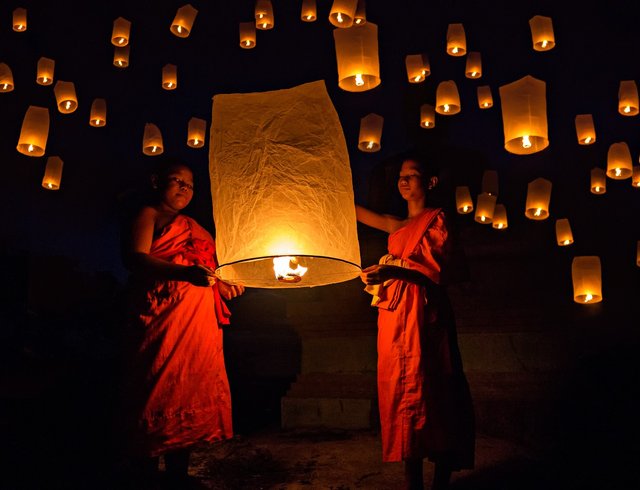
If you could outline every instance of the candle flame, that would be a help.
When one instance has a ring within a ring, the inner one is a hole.
[[[564,246],[565,245],[569,245],[571,242],[571,240],[567,239],[566,239],[562,242]]]
[[[594,186],[596,187],[594,189],[596,193],[600,192],[600,186]]]
[[[590,302],[593,298],[592,294],[588,293],[585,296],[584,302],[586,303]]]
[[[421,72],[422,75],[425,76],[426,76],[426,69],[422,69]]]
[[[314,17],[310,14],[309,13],[306,17],[307,20],[312,20],[313,18]]]
[[[168,88],[172,88],[173,86],[173,82],[168,82],[167,85]]]
[[[34,147],[33,144],[29,144],[28,148],[28,152],[32,152],[34,151]]]
[[[627,106],[624,107],[623,112],[626,113],[630,113],[631,111],[631,107],[627,105]]]
[[[360,86],[364,85],[364,81],[362,77],[362,74],[356,74],[355,77],[355,82],[356,86]]]
[[[614,171],[616,177],[620,176],[622,172],[623,171],[619,168],[615,168]]]
[[[483,105],[484,107],[488,107],[489,105],[489,103],[488,102],[484,102]]]
[[[460,49],[456,46],[455,45],[452,49],[452,53],[455,54],[457,54],[459,50]]]
[[[53,186],[49,181],[47,184],[48,188],[50,188],[50,190]]]
[[[24,28],[25,27],[21,24],[18,24],[17,26],[17,30],[23,30]]]
[[[423,125],[426,127],[429,127],[430,125],[430,121],[424,121]]]
[[[589,144],[592,140],[592,137],[589,136],[585,138],[584,141],[585,144]]]
[[[117,61],[117,62],[119,66],[122,66],[123,64],[124,63],[120,60]]]
[[[476,71],[472,71],[474,72],[471,72],[471,77],[474,78],[477,76],[477,72]]]
[[[45,76],[44,78],[43,76],[42,82],[44,83],[48,82],[48,78]]]
[[[71,105],[71,101],[66,101],[65,105],[65,109],[68,109],[66,110],[70,109]]]
[[[3,84],[3,90],[6,90],[8,88],[9,84],[8,83],[4,83],[6,84]]]
[[[338,12],[336,18],[336,20],[340,23],[344,22],[343,21],[343,20],[342,16],[340,12]]]
[[[416,82],[420,82],[422,78],[423,77],[419,75],[415,77],[414,80]]]
[[[444,104],[443,107],[443,111],[446,113],[450,112],[450,108],[449,104]]]
[[[178,33],[182,33],[182,28],[179,24],[176,28],[176,29]]]
[[[374,146],[374,141],[369,141],[367,144],[366,148],[368,149],[372,149]]]
[[[464,205],[463,208],[463,210],[465,213],[469,211],[470,206],[468,205]]]
[[[118,39],[118,44],[123,44],[125,40],[125,39],[121,37],[121,38]]]
[[[298,259],[295,257],[289,256],[273,257],[274,271],[276,279],[283,282],[300,282],[302,278],[308,269],[300,265]]]
[[[360,18],[358,18],[355,20],[356,24],[360,24],[362,21],[362,19]]]
[[[157,151],[157,146],[152,146],[151,152],[154,153]]]
[[[502,229],[504,225],[502,224],[504,223],[498,223],[497,226],[498,229]]]
[[[480,218],[481,221],[484,222],[486,221],[486,218],[483,214]]]
[[[268,26],[268,23],[266,22],[264,24],[263,22],[263,27],[265,30]]]
[[[246,46],[250,46],[251,45],[251,41],[250,40],[246,40],[245,43]]]
[[[547,40],[543,40],[541,43],[541,47],[544,48],[546,48],[548,44],[548,41]]]
[[[537,208],[535,212],[534,211],[534,216],[541,216],[542,212],[542,209],[541,208]]]
[[[95,121],[94,121],[96,126],[99,126],[101,124],[101,120],[99,119],[95,119]]]
[[[258,17],[260,19],[262,19],[264,16],[263,12],[262,14],[261,12]]]
[[[194,138],[193,143],[194,145],[198,145],[199,143],[199,142],[198,138]]]
[[[522,147],[525,148],[529,148],[533,145],[532,144],[530,140],[529,135],[524,135],[522,138]]]

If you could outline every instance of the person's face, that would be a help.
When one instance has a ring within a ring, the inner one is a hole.
[[[190,202],[193,196],[193,174],[187,167],[178,166],[171,169],[161,186],[161,203],[172,210],[180,211],[186,207]]]
[[[422,172],[419,164],[412,160],[405,160],[402,164],[399,174],[398,181],[398,189],[403,199],[408,201],[421,199],[425,197],[425,190]]]

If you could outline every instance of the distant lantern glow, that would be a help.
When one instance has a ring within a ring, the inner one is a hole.
[[[458,214],[469,214],[474,210],[473,201],[472,202],[470,191],[468,186],[457,186],[455,190],[456,207]]]
[[[632,186],[635,187],[640,188],[640,165],[634,165],[632,169]]]
[[[639,112],[639,102],[638,89],[635,80],[626,80],[620,82],[618,96],[618,111],[621,115],[628,116],[636,116]]]
[[[408,81],[413,84],[420,83],[424,81],[430,74],[430,65],[428,57],[426,53],[419,54],[411,54],[406,56],[405,61]]]
[[[130,45],[123,47],[116,47],[114,50],[114,58],[113,63],[115,67],[121,68],[125,68],[129,66],[129,61]]]
[[[498,195],[498,176],[497,171],[493,170],[485,170],[483,173],[482,180],[481,189],[483,193],[485,193],[496,196]]]
[[[360,126],[358,148],[364,152],[378,152],[381,148],[381,138],[384,119],[382,116],[372,113],[371,113],[361,119]]]
[[[204,146],[204,140],[206,136],[206,121],[200,118],[192,117],[189,121],[188,125],[187,146],[194,148],[200,148]]]
[[[478,195],[475,216],[474,218],[476,222],[483,224],[488,224],[492,223],[493,219],[494,212],[496,204],[497,196],[493,195],[484,192]]]
[[[632,160],[629,148],[626,142],[618,142],[610,145],[607,157],[607,168],[606,173],[607,177],[616,180],[623,180],[632,176]]]
[[[46,57],[42,57],[38,60],[37,67],[36,82],[40,85],[46,86],[47,85],[52,85],[54,77],[55,61]]]
[[[93,102],[91,107],[89,124],[93,127],[102,127],[106,126],[107,108],[106,104],[106,100],[102,98],[96,98]]]
[[[636,264],[639,268],[640,266],[640,240],[638,240],[637,245],[636,260]]]
[[[45,152],[50,123],[49,112],[47,108],[35,106],[29,106],[24,117],[20,133],[17,149],[20,153],[28,156],[37,157],[43,156]]]
[[[66,114],[72,113],[78,108],[78,102],[74,83],[72,82],[63,81],[59,80],[54,87],[54,92],[59,112]]]
[[[597,256],[575,256],[572,262],[572,277],[574,301],[583,304],[590,304],[602,301],[601,268],[600,258]]]
[[[198,12],[199,11],[189,4],[186,4],[178,9],[170,27],[171,32],[178,37],[185,38],[189,36],[192,30],[194,22]]]
[[[143,154],[150,156],[157,156],[163,153],[163,139],[159,128],[154,123],[146,123],[144,129],[142,148]]]
[[[535,220],[543,220],[549,218],[549,206],[551,194],[552,184],[551,182],[543,178],[537,178],[528,184],[525,211],[525,216],[530,219]]]
[[[331,24],[338,28],[348,28],[353,25],[357,7],[358,5],[358,0],[334,0],[329,15],[329,20]]]
[[[174,90],[178,87],[177,70],[177,66],[172,64],[166,64],[162,70],[162,88],[166,90]]]
[[[606,174],[603,169],[598,167],[593,167],[590,173],[590,189],[591,193],[596,194],[606,194]]]
[[[435,109],[433,105],[429,104],[422,104],[420,108],[420,126],[423,128],[431,129],[435,127]]]
[[[8,65],[4,63],[0,63],[0,92],[10,92],[14,90],[14,84],[12,71]]]
[[[348,29],[334,29],[333,33],[335,44],[338,73],[338,84],[341,89],[352,92],[360,92],[376,88],[381,82],[378,55],[378,26],[370,21],[361,26],[354,26]]]
[[[546,105],[546,85],[544,81],[538,80],[530,76],[526,76],[521,79],[506,85],[500,86],[499,90],[501,99],[502,116],[504,135],[505,148],[508,152],[521,155],[534,153],[543,150],[549,145],[547,124]]]
[[[461,111],[461,106],[459,94],[455,81],[451,80],[448,80],[439,82],[436,92],[436,105],[435,110],[438,114],[447,115],[455,115]]]
[[[63,161],[57,156],[50,156],[47,160],[45,171],[42,182],[42,187],[48,190],[59,190],[61,183],[62,174],[63,166]]]
[[[305,22],[313,22],[317,20],[317,11],[316,0],[303,0],[301,8],[301,20]]]
[[[246,49],[250,49],[256,47],[256,31],[255,22],[240,22],[239,25],[239,44],[241,48]]]
[[[270,0],[256,0],[254,12],[255,20],[255,28],[262,30],[268,30],[273,29],[274,25],[274,15],[273,8],[272,4]]]
[[[458,57],[466,55],[466,36],[463,24],[459,23],[453,23],[448,25],[446,40],[446,50],[449,55]]]
[[[465,76],[468,78],[473,79],[482,78],[482,63],[481,56],[480,52],[470,51],[467,56],[466,61]]]
[[[574,242],[573,236],[570,224],[568,219],[564,218],[556,220],[555,226],[557,245],[560,246],[567,246],[573,244]]]
[[[502,204],[496,204],[495,206],[492,225],[493,228],[499,230],[504,230],[508,228],[508,220],[507,216],[506,207]]]
[[[130,35],[131,23],[129,20],[119,17],[114,20],[111,38],[111,42],[114,46],[119,47],[124,47],[128,45],[130,40]]]
[[[353,23],[356,25],[362,25],[367,22],[366,15],[366,4],[365,0],[358,0]]]
[[[493,107],[493,99],[491,89],[487,84],[483,86],[478,86],[477,89],[478,104],[481,109],[487,109]]]
[[[547,51],[553,49],[555,46],[555,40],[552,22],[551,18],[546,16],[536,15],[529,20],[529,23],[532,37],[533,49],[536,51]]]
[[[576,132],[579,145],[590,145],[596,142],[596,135],[594,125],[593,118],[591,114],[582,114],[576,116],[575,121]]]
[[[23,8],[17,8],[13,10],[13,16],[12,14],[13,19],[12,24],[13,30],[17,32],[25,32],[27,29],[27,10]]]

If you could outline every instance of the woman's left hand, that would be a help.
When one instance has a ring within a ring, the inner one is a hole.
[[[380,264],[376,264],[363,269],[360,275],[362,282],[368,285],[380,284],[388,280],[393,278],[393,267],[388,265]]]
[[[221,296],[226,300],[230,300],[243,294],[245,290],[244,285],[239,284],[235,285],[229,284],[219,280],[217,280],[218,286]]]

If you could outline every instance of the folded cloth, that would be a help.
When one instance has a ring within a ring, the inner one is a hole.
[[[377,306],[386,295],[386,290],[396,279],[389,279],[380,284],[370,285],[366,285],[364,289],[365,291],[373,296],[371,303],[372,306]],[[386,254],[380,258],[378,263],[382,265],[392,265],[401,267],[405,267],[406,265],[403,259],[397,258],[391,254]]]

